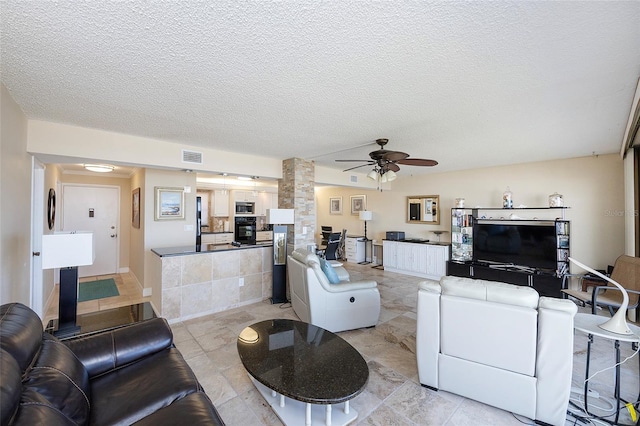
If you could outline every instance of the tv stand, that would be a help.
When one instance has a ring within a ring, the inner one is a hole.
[[[501,282],[532,287],[542,296],[562,298],[563,280],[554,273],[516,265],[498,264],[482,264],[470,262],[465,262],[447,261],[447,275]]]

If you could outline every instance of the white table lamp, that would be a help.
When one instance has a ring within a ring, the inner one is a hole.
[[[65,335],[77,330],[76,322],[78,290],[78,266],[92,265],[95,259],[95,249],[93,233],[89,232],[76,232],[72,233],[58,233],[43,235],[42,246],[42,269],[60,268],[59,310],[57,335]]]
[[[604,323],[599,325],[599,327],[607,331],[618,334],[629,335],[634,334],[628,327],[626,319],[626,314],[629,301],[628,293],[620,284],[603,274],[581,263],[570,257],[568,258],[571,262],[610,283],[614,284],[622,292],[623,300],[617,311],[612,318]]]

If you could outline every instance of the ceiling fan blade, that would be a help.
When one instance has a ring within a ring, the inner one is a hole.
[[[353,167],[343,170],[343,172],[349,171],[352,170],[363,167],[369,167],[372,165],[370,164],[364,164],[362,165],[361,165]]]
[[[386,164],[382,168],[386,171],[392,170],[390,171],[398,172],[400,169],[400,167],[396,164],[392,162],[390,162]]]
[[[405,165],[418,166],[434,166],[438,164],[438,162],[434,160],[429,159],[407,158],[405,159],[397,160],[397,163]]]
[[[335,160],[333,161],[340,162],[367,162],[371,164],[374,164],[375,162],[371,160],[344,160],[338,159],[340,160]]]
[[[396,161],[405,159],[409,157],[409,154],[403,152],[397,151],[388,151],[381,157],[384,159],[388,161]]]

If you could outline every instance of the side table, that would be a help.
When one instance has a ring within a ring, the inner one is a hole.
[[[76,323],[80,329],[58,337],[62,340],[80,337],[125,326],[126,325],[154,318],[157,317],[150,303],[145,301],[144,303],[129,305],[111,309],[84,314],[77,316]],[[52,334],[58,329],[58,319],[53,319],[47,324],[45,331]]]
[[[588,338],[584,392],[584,408],[588,415],[588,389],[589,385],[588,381],[589,377],[590,360],[591,346],[593,342],[593,336],[596,336],[614,341],[615,355],[615,374],[614,395],[617,404],[614,424],[618,424],[620,409],[620,403],[621,399],[620,390],[620,342],[629,342],[636,345],[640,344],[640,328],[632,324],[627,324],[634,334],[628,335],[619,334],[610,332],[599,327],[611,318],[591,314],[581,313],[577,313],[574,319],[574,329],[588,334]],[[640,399],[640,390],[639,395],[636,401]]]

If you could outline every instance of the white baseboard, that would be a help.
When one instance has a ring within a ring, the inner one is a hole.
[[[143,290],[142,288],[142,293],[143,297],[148,297],[152,296],[152,288],[144,288]]]
[[[130,268],[128,267],[123,267],[118,269],[118,273],[120,273],[121,274],[130,272]]]

